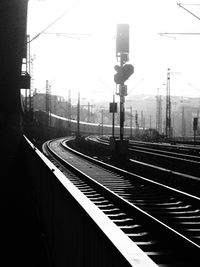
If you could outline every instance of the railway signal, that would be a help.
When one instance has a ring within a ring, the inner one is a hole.
[[[128,57],[129,49],[129,24],[119,24],[117,25],[117,29],[116,46],[116,55],[117,57],[121,55],[122,54],[126,54]]]
[[[119,63],[119,65],[117,65],[113,68],[116,70],[116,74],[114,74],[114,80],[117,86],[118,85],[118,90],[116,93],[120,98],[120,139],[122,146],[122,148],[125,142],[123,142],[124,122],[124,110],[125,96],[127,96],[127,87],[128,86],[124,85],[125,81],[129,79],[129,77],[133,74],[134,70],[134,69],[133,65],[129,64],[127,64],[127,61],[129,61],[129,24],[118,24],[117,27],[116,48],[116,54],[117,60]]]
[[[134,69],[133,65],[129,64],[126,64],[122,66],[117,65],[113,68],[118,72],[114,75],[114,80],[116,84],[120,84],[123,85],[125,81],[129,79],[129,77],[133,74],[134,70]]]

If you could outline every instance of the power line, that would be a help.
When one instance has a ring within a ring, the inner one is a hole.
[[[179,3],[177,3],[178,6],[182,8],[193,16],[199,20],[200,20],[200,18],[196,15],[184,7],[183,4]]]
[[[193,4],[188,4],[188,3],[181,3],[182,5],[190,5],[190,6],[200,6],[200,4],[194,4],[194,3]],[[179,3],[180,4],[180,3]]]
[[[100,78],[97,80],[101,83],[107,88],[113,92],[113,88],[109,86]]]
[[[179,35],[200,35],[200,33],[196,32],[197,33],[193,32],[194,33],[186,32],[173,32],[175,33],[171,32],[173,33],[168,32],[170,33],[166,32],[164,33],[158,33],[161,35],[174,35],[172,34]]]
[[[76,6],[74,5],[77,5],[80,0],[77,0],[79,1],[75,3],[75,4],[68,9],[55,20],[51,23],[45,28],[31,39],[29,42],[29,43],[36,39],[48,29],[62,18],[68,13]]]
[[[142,78],[132,89],[128,94],[129,96],[133,90],[140,85],[140,82],[141,84],[144,80],[144,78]]]
[[[187,84],[198,91],[200,91],[200,89],[190,83],[187,83]]]
[[[73,33],[59,32],[60,33],[56,32],[46,32],[43,34],[52,34],[61,35],[65,35],[80,36],[92,36],[92,34],[78,33]]]
[[[56,32],[44,32],[44,34],[51,35],[56,35],[58,37],[66,37],[68,38],[81,40],[83,36],[84,37],[93,36],[90,34],[85,34],[81,33],[83,34],[77,33],[72,33]]]
[[[81,39],[80,37],[77,37],[65,34],[65,35],[58,33],[45,33],[44,31],[44,34],[52,34],[53,36],[53,34],[57,36],[58,37],[65,37],[78,40],[82,40]]]
[[[158,33],[162,36],[163,35],[200,35],[200,33],[196,32],[195,34],[195,32],[191,33],[193,32],[189,33],[191,32],[181,32],[169,33],[165,32],[167,33]],[[177,3],[178,6],[182,8],[187,12],[191,14],[193,16],[199,20],[200,20],[200,17],[199,17],[195,14],[190,11],[191,10],[186,9],[183,5],[196,5],[194,6],[200,5],[200,4],[189,4]]]

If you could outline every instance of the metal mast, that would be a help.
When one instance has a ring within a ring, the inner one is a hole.
[[[170,90],[170,69],[168,69],[167,76],[166,93],[166,136],[167,138],[171,138],[171,107]]]
[[[51,126],[51,85],[50,87],[49,82],[50,81],[46,80],[46,111],[48,115],[48,126]]]
[[[133,136],[133,130],[132,132],[133,128],[132,122],[133,114],[132,105],[130,108],[130,136],[131,140]]]
[[[27,70],[26,70],[29,75],[31,75],[31,61],[30,46],[30,35],[27,35]],[[30,81],[29,95],[29,99],[28,97],[29,101],[28,101],[29,103],[29,112],[32,108],[31,97],[31,83]]]
[[[158,92],[156,98],[156,130],[159,131],[157,132],[161,134],[162,132],[162,98],[160,94],[159,93],[159,89],[156,91]]]
[[[71,128],[71,90],[69,90],[68,95],[68,124],[70,130]]]
[[[185,137],[185,129],[186,131],[185,126],[185,118],[184,105],[182,108],[182,137]]]
[[[78,97],[77,112],[77,137],[80,137],[80,92],[78,92]]]

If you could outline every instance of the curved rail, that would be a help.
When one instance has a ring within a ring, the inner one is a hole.
[[[55,156],[65,160],[65,164],[67,164],[67,168],[72,168],[73,164],[80,179],[80,169],[81,171],[81,181],[75,180],[75,185],[87,193],[88,186],[92,186],[92,190],[98,195],[97,199],[91,192],[91,198],[95,200],[95,204],[99,204],[102,209],[108,208],[108,213],[111,213],[111,218],[116,216],[116,221],[121,229],[125,231],[145,252],[158,262],[162,261],[166,261],[169,255],[173,256],[174,261],[180,262],[185,256],[181,255],[176,251],[174,255],[175,246],[182,247],[182,251],[189,248],[192,255],[192,258],[187,254],[185,261],[192,261],[192,259],[199,248],[198,231],[200,212],[196,207],[199,203],[199,199],[167,187],[132,174],[104,164],[104,168],[95,165],[81,160],[79,154],[78,158],[66,151],[66,146],[64,149],[62,141],[62,148],[58,142],[52,142],[49,146],[57,155]],[[112,209],[115,213],[118,209],[123,212],[112,214]],[[82,180],[84,175],[88,180]],[[158,235],[162,236],[161,241]],[[140,221],[137,224],[136,219]],[[98,186],[98,194],[96,188]],[[123,214],[122,218],[119,217]]]
[[[143,145],[151,146],[151,143],[145,144],[143,142],[133,142],[138,144],[134,149],[130,148],[129,151],[129,160],[132,164],[132,168],[130,163],[127,167],[129,170],[132,169],[136,170],[143,175],[150,174],[154,177],[155,180],[163,180],[166,184],[168,183],[173,184],[176,188],[184,190],[183,188],[186,188],[192,192],[192,194],[197,194],[199,186],[200,179],[199,175],[200,171],[200,157],[187,155],[180,153],[175,154],[170,152],[162,151],[161,149],[162,145],[152,144],[156,146],[159,145],[159,149],[153,150],[149,148],[144,147]],[[108,146],[109,144],[108,140],[97,137],[99,136],[93,137],[92,136],[85,139],[91,142],[106,145]],[[141,143],[142,147],[140,147],[140,143]],[[195,183],[197,187],[193,185]],[[177,157],[174,156],[177,155]],[[182,157],[185,156],[185,158]]]

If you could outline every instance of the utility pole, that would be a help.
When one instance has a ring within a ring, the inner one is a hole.
[[[87,107],[87,122],[90,122],[90,107],[92,111],[92,108],[96,105],[93,105],[88,102],[88,104],[86,105],[82,104],[84,105],[80,105],[80,107]]]
[[[103,120],[104,112],[103,114],[103,109],[102,107],[101,114],[101,118],[102,130],[101,134],[103,137]]]
[[[185,126],[185,117],[184,106],[182,106],[182,131],[181,131],[183,139],[185,136],[185,129],[186,131]]]
[[[91,105],[91,122],[95,122],[95,117],[93,113],[93,107],[96,105]]]
[[[49,125],[51,128],[51,114],[52,106],[51,103],[52,105],[51,100],[52,100],[51,97],[51,85],[49,85]]]
[[[30,73],[30,53],[30,43],[29,45],[30,36],[28,35],[26,35],[26,39],[24,51],[22,63],[22,68],[20,88],[25,89],[25,109],[26,111],[30,111],[31,109],[31,96],[30,89],[31,91]],[[28,89],[29,91],[29,96],[28,93]]]
[[[170,69],[168,69],[167,76],[166,93],[166,136],[167,138],[171,138],[171,107],[170,90]]]
[[[91,117],[92,109],[95,105],[93,105],[88,102],[88,104],[86,105],[80,105],[84,107],[85,106],[87,106],[88,110],[87,115],[87,122],[90,122],[91,121]]]
[[[135,118],[136,132],[136,137],[139,133],[139,128],[138,117],[138,113],[136,109]]]
[[[113,104],[112,117],[112,136],[114,139],[114,134],[115,130],[114,132],[115,128],[115,112],[114,108],[115,104],[115,95],[113,95]]]
[[[151,120],[152,116],[150,115],[149,119],[150,117],[150,121],[149,125],[150,131],[152,129]]]
[[[77,112],[77,137],[80,137],[80,92],[78,92],[78,97]]]
[[[45,107],[47,114],[47,124],[49,127],[49,82],[50,81],[46,80],[46,97],[45,101],[46,99],[45,103],[46,101],[45,105],[46,103],[46,109]]]
[[[87,121],[90,122],[90,103],[88,101],[88,116]]]
[[[66,116],[67,120],[68,130],[69,135],[71,135],[71,130],[70,132],[71,126],[71,92],[69,89],[68,94],[68,101],[66,101]]]
[[[51,85],[49,85],[49,81],[47,79],[46,81],[46,110],[48,118],[48,123],[47,121],[48,126],[52,127],[51,126]]]
[[[143,128],[143,132],[145,129],[145,120],[143,112],[143,109],[141,112],[141,127]]]
[[[30,76],[31,74],[31,61],[30,46],[30,35],[27,35],[27,67],[28,67],[27,71],[29,74]],[[29,96],[29,102],[28,100],[29,104],[29,111],[33,110],[32,109],[31,93],[31,81],[30,81]]]
[[[159,88],[157,89],[156,104],[156,130],[157,130],[160,135],[162,131],[162,98],[160,94],[159,93]]]
[[[149,119],[149,126],[150,138],[152,138],[152,127],[151,122],[152,116],[150,114]]]
[[[33,81],[32,77],[33,75],[33,62],[35,58],[35,54],[33,57],[31,56],[30,39],[30,35],[27,35],[26,50],[26,72],[27,80],[29,80],[28,84],[29,88],[27,88],[25,93],[26,95],[26,106],[27,104],[29,108],[28,109],[29,111],[33,111],[33,93],[32,95]],[[29,92],[27,95],[27,90],[29,90]],[[27,100],[28,98],[28,102]]]
[[[132,119],[133,115],[132,106],[130,108],[130,136],[131,140],[133,136],[132,129],[133,131],[132,123]]]

